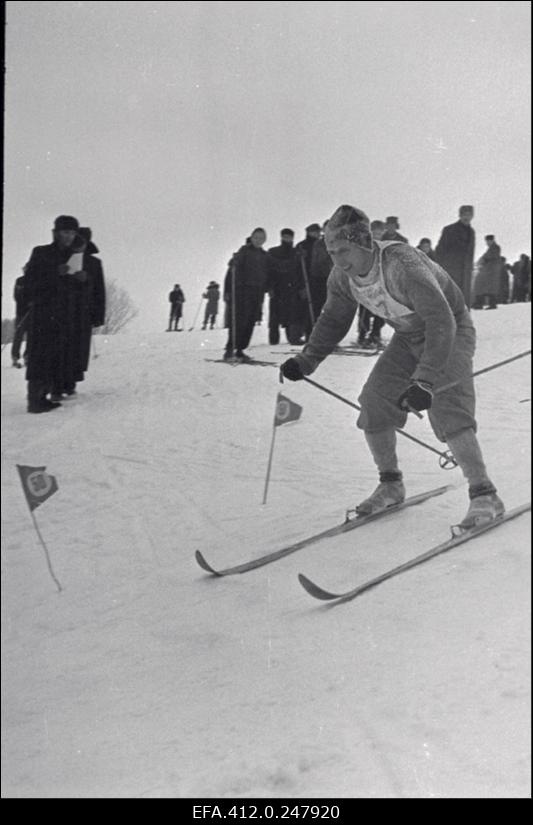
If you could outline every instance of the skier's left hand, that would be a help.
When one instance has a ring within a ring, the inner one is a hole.
[[[417,381],[413,381],[407,390],[399,398],[397,403],[401,410],[415,410],[419,412],[431,408],[433,396],[432,386],[429,382]]]
[[[302,380],[304,376],[299,363],[296,358],[290,358],[280,366],[280,371],[283,376],[288,379],[292,381]]]

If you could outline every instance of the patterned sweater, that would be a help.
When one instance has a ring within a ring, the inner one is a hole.
[[[443,371],[452,349],[458,328],[472,328],[473,324],[460,290],[445,270],[419,250],[398,242],[374,242],[375,259],[369,274],[363,278],[352,275],[335,266],[329,276],[327,300],[304,349],[296,357],[304,374],[311,374],[321,362],[347,334],[353,322],[359,303],[387,320],[397,333],[415,344],[424,344],[421,357],[412,379],[434,383],[437,376]]]

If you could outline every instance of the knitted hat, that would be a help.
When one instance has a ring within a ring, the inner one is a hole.
[[[289,228],[285,228],[281,230],[280,234],[281,236],[286,235],[293,237],[294,237],[295,234],[293,230]]]
[[[318,223],[314,223],[306,227],[305,231],[307,232],[316,231],[314,232],[319,232],[321,231],[321,227]]]
[[[365,213],[361,210],[349,205],[342,205],[333,214],[327,226],[326,232],[327,236],[345,239],[352,243],[367,249],[372,249],[372,238],[370,230],[369,219]]]

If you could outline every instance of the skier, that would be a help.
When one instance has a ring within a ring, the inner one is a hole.
[[[182,316],[182,308],[185,301],[184,293],[181,289],[179,284],[175,284],[173,289],[169,294],[168,299],[171,305],[169,320],[169,325],[167,331],[172,331],[172,324],[174,323],[173,331],[179,331],[179,321]]]
[[[207,287],[202,297],[208,301],[205,308],[204,321],[202,325],[202,329],[205,330],[209,323],[209,328],[213,331],[215,324],[218,311],[218,304],[220,297],[220,291],[219,286],[213,279]]]
[[[326,245],[335,265],[328,282],[328,299],[309,340],[301,353],[282,363],[281,373],[290,380],[299,380],[312,372],[346,334],[352,324],[358,302],[385,317],[395,331],[390,343],[375,365],[359,397],[361,409],[357,424],[363,431],[379,473],[379,483],[375,491],[355,509],[360,516],[372,513],[405,500],[405,490],[396,452],[396,429],[404,427],[409,410],[426,410],[437,438],[448,444],[469,485],[470,506],[460,525],[464,530],[504,514],[504,506],[487,472],[476,434],[474,385],[471,377],[475,340],[475,329],[460,289],[443,269],[421,252],[401,242],[373,241],[366,213],[351,206],[340,206],[326,228]],[[460,384],[439,393],[439,387],[461,378]]]

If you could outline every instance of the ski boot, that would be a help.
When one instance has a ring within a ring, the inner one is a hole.
[[[355,513],[357,517],[366,516],[386,509],[394,505],[401,503],[405,500],[405,488],[402,479],[402,474],[399,472],[388,472],[380,473],[380,483],[371,495],[361,503],[355,507]],[[349,514],[354,512],[348,510],[347,517],[349,521]]]
[[[496,493],[496,489],[491,485],[484,485],[476,487],[469,488],[470,504],[468,510],[464,518],[457,526],[460,531],[466,531],[486,524],[502,516],[505,510],[503,503]]]

